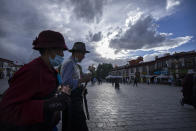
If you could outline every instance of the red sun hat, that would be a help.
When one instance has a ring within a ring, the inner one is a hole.
[[[33,43],[33,49],[38,50],[41,48],[61,48],[65,50],[69,50],[68,49],[65,42],[63,35],[61,33],[50,30],[46,30],[41,32],[40,33],[38,37],[35,37],[37,38],[33,41],[32,45]]]

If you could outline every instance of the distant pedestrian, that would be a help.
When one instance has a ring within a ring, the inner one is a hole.
[[[157,78],[154,78],[154,83],[157,84]]]
[[[136,86],[137,88],[137,78],[135,76],[133,86]]]
[[[148,79],[147,82],[148,86],[150,83],[150,79]]]
[[[170,77],[168,80],[168,84],[171,86],[172,85],[172,81]]]
[[[94,85],[95,84],[97,80],[94,76],[93,81]]]
[[[132,81],[130,77],[128,83],[129,84],[131,84]]]
[[[112,82],[112,86],[114,86],[115,82],[114,78],[112,78],[111,81]]]
[[[103,83],[102,82],[101,78],[97,77],[99,78],[97,78],[98,82],[99,85]]]
[[[0,71],[0,79],[4,78],[3,77],[3,73],[4,72]]]
[[[114,78],[114,83],[115,89],[120,89],[119,79],[118,78]]]

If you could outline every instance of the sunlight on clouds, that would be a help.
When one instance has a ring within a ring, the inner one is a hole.
[[[170,49],[175,48],[187,43],[192,40],[193,36],[185,36],[183,37],[179,37],[171,39],[167,39],[163,42],[162,42],[160,46],[148,49],[138,49],[135,51],[153,51],[151,50],[156,51],[163,53],[164,53]]]
[[[45,14],[46,15],[52,20],[50,21],[56,22],[54,23],[69,24],[70,22],[70,12],[65,8],[59,8],[59,5],[55,4],[49,5],[51,4],[45,4],[45,8],[48,9]]]
[[[163,46],[152,48],[153,49],[157,51],[164,50],[168,50],[174,48],[175,48],[184,44],[190,41],[193,37],[194,36],[187,36],[183,37],[179,37],[172,39],[166,39],[168,40],[164,41]]]
[[[157,53],[147,54],[143,56],[144,62],[155,60],[155,56],[161,56],[163,54],[159,52]]]
[[[128,13],[128,17],[125,22],[126,26],[129,26],[129,24],[133,25],[139,20],[143,13],[144,12],[139,11],[139,7],[136,12],[134,11],[132,11]]]
[[[109,59],[119,59],[125,57],[129,56],[128,55],[128,51],[123,50],[119,51],[121,52],[115,53],[116,50],[112,48],[109,47],[109,41],[117,35],[118,33],[117,31],[113,31],[112,34],[111,34],[107,37],[103,38],[103,40],[98,43],[96,43],[95,51],[99,54],[104,58]]]
[[[97,43],[95,48],[97,48],[94,50],[104,58],[109,59],[119,59],[123,57],[127,57],[128,53],[128,51],[125,51],[123,50],[117,53],[115,53],[115,49],[110,48],[109,45],[109,40],[108,38],[104,38],[101,42]]]
[[[160,35],[165,37],[172,36],[174,34],[172,33],[164,33],[163,32],[159,33]]]
[[[176,6],[180,4],[180,1],[176,0],[167,0],[167,4],[166,8],[167,10],[171,9]]]

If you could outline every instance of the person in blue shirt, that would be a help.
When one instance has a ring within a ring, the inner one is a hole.
[[[82,73],[78,64],[80,62],[84,59],[86,53],[89,53],[89,51],[87,51],[84,43],[82,42],[76,42],[71,50],[68,51],[72,53],[72,54],[70,58],[66,61],[63,64],[61,68],[61,76],[63,85],[69,85],[69,86],[71,89],[71,102],[70,106],[68,110],[63,111],[62,118],[62,131],[88,131],[88,128],[86,123],[86,119],[83,108],[83,101],[82,94],[84,90],[83,86],[80,84],[90,81],[91,78],[90,75],[84,75],[80,74]]]

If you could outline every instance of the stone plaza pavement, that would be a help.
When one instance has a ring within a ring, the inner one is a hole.
[[[164,85],[155,85],[139,84],[138,87],[134,87],[131,85],[126,85],[120,84],[120,89],[118,90],[113,87],[111,83],[104,83],[101,85],[96,85],[92,86],[91,84],[87,85],[88,91],[89,92],[87,96],[90,115],[90,120],[87,121],[90,131],[196,131],[196,110],[192,106],[186,105],[183,108],[179,103],[179,101],[182,96],[180,87],[175,87]],[[0,81],[0,89],[1,93],[7,89],[8,85],[6,79]],[[59,131],[61,131],[61,121],[58,125]]]
[[[88,103],[90,115],[90,121],[87,120],[90,131],[196,131],[196,110],[192,106],[186,105],[183,108],[179,103],[179,101],[182,96],[180,87],[174,87],[166,85],[153,85],[141,84],[137,87],[133,87],[132,85],[125,85],[121,84],[119,90],[115,89],[110,83],[103,83],[102,85],[88,86]]]

